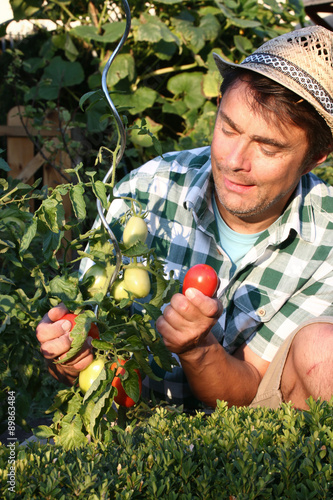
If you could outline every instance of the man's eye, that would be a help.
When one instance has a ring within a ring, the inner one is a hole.
[[[279,152],[276,150],[262,148],[262,152],[267,156],[273,156],[277,154]]]
[[[225,129],[227,128],[222,127],[222,132],[226,135],[233,135],[234,133],[234,131],[230,129]]]

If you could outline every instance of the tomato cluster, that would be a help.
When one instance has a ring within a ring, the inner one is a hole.
[[[124,389],[119,375],[124,375],[126,369],[121,366],[126,364],[127,360],[119,360],[120,366],[116,363],[112,363],[110,369],[116,372],[111,385],[117,389],[117,393],[113,400],[119,405],[128,408],[133,407],[136,403],[133,399],[128,396]],[[105,361],[101,358],[97,358],[86,368],[79,373],[79,387],[83,394],[85,394],[99,375],[105,366]],[[141,397],[142,387],[142,378],[139,370],[135,369],[138,377],[139,389],[139,394]]]

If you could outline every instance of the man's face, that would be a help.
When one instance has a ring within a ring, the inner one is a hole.
[[[214,178],[217,204],[222,217],[231,228],[242,233],[254,233],[265,229],[281,215],[288,200],[297,185],[302,174],[310,170],[314,165],[305,167],[304,161],[308,145],[305,131],[291,123],[278,127],[273,119],[263,118],[259,112],[254,112],[249,105],[249,99],[253,98],[246,93],[247,83],[239,81],[227,91],[223,97],[218,113],[211,147],[212,169]]]

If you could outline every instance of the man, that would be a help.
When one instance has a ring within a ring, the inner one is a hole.
[[[199,262],[210,264],[218,272],[220,283],[216,298],[208,298],[195,289],[187,290],[186,295],[176,294],[155,324],[167,348],[178,356],[181,366],[159,384],[151,381],[150,386],[172,402],[185,401],[190,407],[193,396],[208,407],[215,407],[217,399],[226,400],[229,405],[263,405],[275,408],[283,401],[290,401],[298,408],[307,408],[306,399],[310,396],[330,399],[333,393],[333,316],[332,189],[309,172],[324,161],[333,148],[333,34],[321,27],[314,26],[289,33],[266,43],[239,65],[227,62],[216,55],[215,60],[223,77],[222,92],[211,147],[169,154],[151,161],[124,179],[117,188],[117,194],[136,197],[148,212],[149,244],[155,247],[166,263],[166,271],[174,270],[181,282],[187,269]],[[66,353],[70,345],[67,323],[59,320],[64,313],[63,305],[49,312],[36,331],[42,351],[55,377],[71,382],[93,358],[88,343],[74,360],[55,368],[51,360]],[[114,206],[108,215],[115,218],[125,210],[124,206]]]

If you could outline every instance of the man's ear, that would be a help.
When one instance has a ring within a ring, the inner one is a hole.
[[[304,174],[308,173],[321,164],[326,160],[329,154],[330,153],[326,153],[320,154],[319,152],[319,154],[315,156],[305,169]]]

